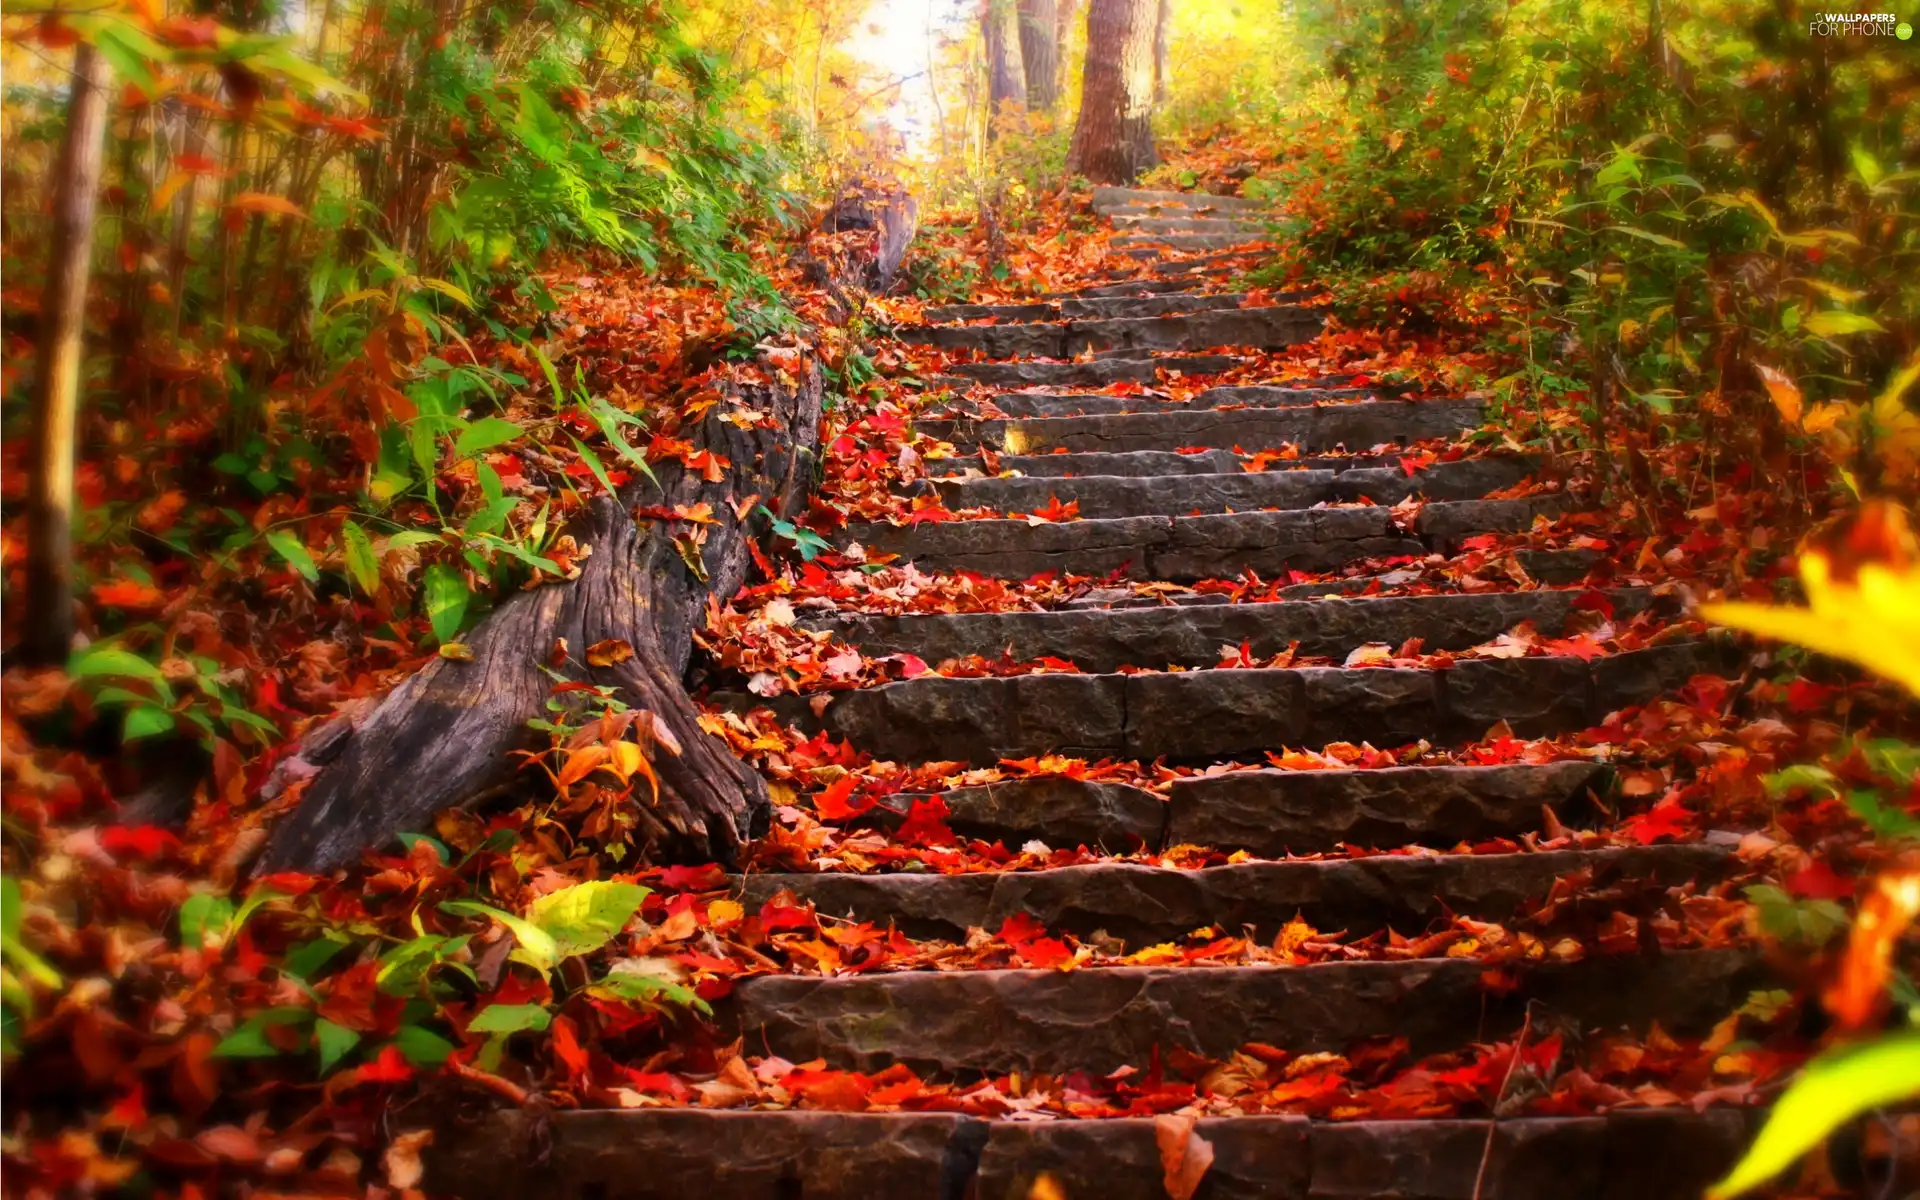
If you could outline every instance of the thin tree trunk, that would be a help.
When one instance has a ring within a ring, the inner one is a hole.
[[[1093,0],[1088,12],[1088,40],[1080,109],[1069,154],[1069,169],[1101,184],[1128,184],[1157,159],[1150,122],[1153,106],[1154,43],[1159,0]]]
[[[1019,13],[1014,0],[987,0],[982,16],[988,71],[988,137],[993,137],[996,122],[1007,107],[1024,113],[1028,102],[1026,75],[1022,60],[1022,43]]]
[[[85,304],[108,99],[109,67],[91,45],[76,46],[66,129],[55,178],[49,271],[43,297],[39,373],[33,406],[34,454],[30,487],[26,592],[27,616],[19,652],[25,660],[42,663],[64,663],[73,639],[71,518],[79,396],[84,355]]]
[[[1172,9],[1174,0],[1157,0],[1157,9],[1154,45],[1154,83],[1153,96],[1156,109],[1166,103],[1170,87],[1170,30]]]
[[[1028,106],[1037,111],[1051,111],[1058,103],[1060,87],[1060,51],[1058,32],[1057,0],[1019,0],[1018,11],[1021,54],[1024,66]]]

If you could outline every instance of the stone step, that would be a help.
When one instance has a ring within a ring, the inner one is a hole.
[[[924,315],[929,325],[992,319],[1003,321],[1041,321],[1160,316],[1243,307],[1246,293],[1191,293],[1171,291],[1161,294],[1143,294],[1106,297],[1067,297],[1031,303],[945,305],[926,308]],[[1310,291],[1271,295],[1275,304],[1310,298]]]
[[[948,368],[962,389],[975,383],[996,387],[1102,387],[1121,382],[1153,383],[1161,378],[1164,371],[1184,375],[1207,375],[1229,370],[1245,360],[1237,356],[1225,354],[1180,354],[1151,359],[1113,358],[1082,362],[976,362],[951,364]]]
[[[1481,426],[1485,412],[1480,402],[1463,400],[1391,400],[1332,404],[1298,408],[1202,410],[1045,418],[1018,418],[960,423],[915,422],[916,428],[960,446],[985,446],[1019,455],[1039,455],[1053,450],[1114,452],[1159,451],[1189,447],[1230,450],[1237,445],[1250,453],[1291,444],[1306,452],[1346,449],[1361,450],[1387,443],[1408,443],[1436,437],[1453,437]],[[969,364],[977,366],[1058,366],[1080,368],[1133,367],[1131,363],[1091,363],[1087,364]],[[1083,386],[1085,381],[1061,379],[1063,386]],[[1032,380],[1005,381],[1033,386]]]
[[[1368,499],[1389,508],[1415,493],[1441,502],[1472,499],[1518,483],[1530,473],[1531,462],[1515,455],[1435,464],[1410,475],[1397,467],[1369,467],[1337,472],[1330,469],[1281,469],[1233,474],[1185,474],[1166,476],[999,477],[935,483],[944,504],[955,510],[984,507],[1004,512],[1032,512],[1053,501],[1078,503],[1080,518],[1094,519],[1157,515],[1212,514],[1268,508],[1304,508],[1320,503]]]
[[[1365,934],[1389,928],[1409,937],[1452,914],[1490,922],[1506,922],[1527,903],[1546,896],[1559,878],[1589,868],[1602,883],[1664,890],[1694,880],[1717,881],[1734,860],[1723,849],[1696,844],[1582,851],[1498,854],[1402,854],[1353,859],[1244,863],[1193,871],[1108,862],[1030,872],[746,875],[735,879],[738,897],[752,913],[784,889],[815,904],[822,915],[896,926],[909,935],[964,942],[969,929],[997,930],[1006,919],[1025,912],[1053,931],[1088,939],[1101,932],[1136,951],[1209,927],[1269,943],[1295,915],[1320,930]]]
[[[1236,235],[1246,241],[1265,235],[1266,227],[1258,222],[1202,213],[1194,214],[1168,215],[1177,210],[1165,210],[1157,214],[1146,212],[1125,213],[1117,212],[1107,214],[1114,228],[1122,232],[1152,235],[1157,234],[1199,234]]]
[[[1153,206],[1197,209],[1210,208],[1226,211],[1247,211],[1265,208],[1265,202],[1245,197],[1216,195],[1205,193],[1129,188],[1114,186],[1099,186],[1094,189],[1091,204],[1096,211],[1129,206]]]
[[[670,1107],[623,1110],[497,1110],[468,1121],[444,1114],[425,1155],[427,1193],[477,1200],[678,1200],[709,1196],[740,1200],[872,1200],[881,1196],[933,1200],[1026,1200],[1044,1173],[1072,1200],[1166,1200],[1155,1122],[1148,1118],[994,1122],[941,1112],[724,1111]],[[1202,1118],[1194,1130],[1214,1151],[1199,1194],[1211,1200],[1374,1200],[1380,1196],[1430,1200],[1693,1200],[1737,1161],[1760,1116],[1758,1109],[1617,1109],[1603,1116],[1326,1122],[1281,1114]]]
[[[1070,291],[1041,294],[1042,300],[1062,300],[1072,298],[1094,299],[1156,295],[1182,292],[1194,287],[1191,281],[1130,277],[1113,281],[1083,286]]]
[[[1610,790],[1610,773],[1598,763],[1573,761],[1495,766],[1422,766],[1345,770],[1251,770],[1175,779],[1166,798],[1138,786],[1057,776],[1024,778],[939,792],[950,827],[962,836],[1019,847],[1035,839],[1055,848],[1088,847],[1122,854],[1188,843],[1273,857],[1330,852],[1344,844],[1378,849],[1427,844],[1438,849],[1540,830],[1549,805],[1564,823],[1579,828],[1602,813],[1594,798]],[[892,829],[925,794],[901,793],[884,798],[865,819]]]
[[[1071,358],[1088,350],[1133,350],[1156,351],[1197,350],[1227,346],[1281,348],[1317,338],[1325,321],[1322,313],[1290,305],[1253,308],[1222,308],[1181,314],[1080,320],[1057,323],[1019,323],[995,325],[933,325],[898,329],[895,336],[911,344],[931,345],[950,350],[976,352],[995,358]]]
[[[1477,739],[1502,721],[1523,738],[1587,729],[1613,711],[1679,687],[1696,674],[1729,670],[1729,654],[1716,643],[1681,643],[1585,660],[1574,657],[1460,660],[1447,669],[1301,667],[1124,674],[1047,674],[975,678],[928,676],[833,694],[818,722],[805,701],[775,710],[809,728],[820,727],[876,757],[904,762],[960,761],[988,767],[1004,759],[1056,753],[1088,759],[1170,760],[1199,763],[1236,759],[1258,761],[1269,751],[1350,742],[1390,748],[1417,742],[1461,743]],[[767,703],[749,696],[744,707]]]
[[[1067,478],[1113,476],[1132,478],[1243,473],[1243,457],[1226,448],[1186,453],[1158,450],[1058,453],[1025,455],[1003,454],[998,461],[1002,471],[1030,478]],[[1349,455],[1305,456],[1276,465],[1276,469],[1332,470],[1336,472],[1364,468],[1397,468],[1399,455],[1391,453],[1379,455]],[[967,457],[930,465],[979,470],[977,458]],[[957,431],[951,426],[936,427],[923,420],[916,427],[944,438]]]
[[[1169,250],[1183,252],[1221,250],[1250,244],[1264,240],[1264,233],[1181,233],[1123,234],[1114,238],[1109,245],[1124,252],[1130,250]]]
[[[1192,412],[1218,409],[1310,407],[1317,404],[1379,398],[1383,389],[1368,387],[1304,385],[1265,389],[1256,404],[1233,400],[1229,393],[1238,389],[1208,389],[1183,402],[1158,394],[1118,395],[1032,391],[1007,391],[993,396],[992,404],[1007,416],[1032,418],[1095,415],[1117,415],[1138,412]]]
[[[1527,621],[1547,636],[1559,636],[1583,591],[1542,589],[1516,592],[1202,605],[1172,605],[1122,610],[842,616],[805,622],[809,628],[825,629],[872,657],[911,652],[931,664],[976,653],[992,657],[1004,652],[1019,662],[1047,657],[1070,661],[1087,673],[1112,673],[1123,667],[1209,667],[1219,662],[1223,645],[1246,646],[1254,657],[1267,658],[1297,643],[1299,654],[1340,658],[1366,642],[1384,642],[1394,646],[1419,638],[1426,650],[1461,650],[1487,642]],[[1606,594],[1622,619],[1649,608],[1654,596],[1645,589],[1615,589]]]
[[[1048,570],[1088,576],[1124,572],[1128,578],[1179,582],[1236,577],[1248,569],[1268,578],[1288,571],[1325,572],[1360,559],[1421,556],[1448,551],[1461,537],[1474,532],[1520,532],[1531,527],[1536,517],[1560,511],[1559,499],[1473,500],[1427,503],[1408,535],[1394,526],[1390,508],[1379,506],[1220,513],[1195,516],[1134,516],[1033,524],[1024,519],[955,520],[906,526],[868,525],[848,527],[841,541],[918,562],[931,569],[965,571],[997,578],[1025,579]]]
[[[1435,560],[1399,566],[1382,572],[1307,581],[1271,589],[1271,601],[1325,600],[1344,597],[1381,598],[1406,595],[1399,589],[1430,581],[1424,568]],[[1232,596],[1211,590],[1168,593],[1157,589],[1142,593],[1124,582],[1088,587],[1050,611],[1117,610],[1226,605],[1237,603]],[[1601,556],[1597,551],[1582,549],[1539,550],[1520,548],[1508,552],[1536,586],[1567,587],[1583,584]]]
[[[1353,770],[1305,771],[1261,770],[1175,780],[1168,794],[1166,845],[1199,844],[1270,856],[1324,852],[1343,844],[1371,847],[1429,844],[1442,847],[1539,830],[1545,807],[1576,828],[1601,812],[1594,800],[1610,788],[1609,772],[1598,764],[1577,761],[1493,766],[1422,766]]]
[[[1178,1049],[1219,1060],[1255,1041],[1300,1053],[1345,1052],[1364,1038],[1404,1036],[1417,1056],[1507,1036],[1518,1029],[1530,1004],[1538,1021],[1555,1017],[1589,1028],[1646,1027],[1655,1020],[1671,1035],[1702,1035],[1768,977],[1757,957],[1743,950],[1705,950],[1650,956],[1613,955],[1571,963],[1540,964],[1526,971],[1521,986],[1501,996],[1483,986],[1484,965],[1472,958],[1330,963],[1299,967],[1132,967],[1088,969],[922,971],[840,977],[761,976],[741,981],[719,1008],[748,1045],[797,1063],[822,1058],[832,1067],[875,1071],[902,1062],[913,1069],[964,1073],[1111,1071]]]

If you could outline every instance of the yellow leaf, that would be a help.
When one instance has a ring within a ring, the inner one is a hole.
[[[1784,420],[1790,424],[1797,425],[1801,423],[1803,412],[1803,395],[1797,384],[1781,370],[1764,364],[1755,364],[1755,369],[1762,380],[1770,397]]]
[[[718,899],[708,905],[708,917],[710,925],[725,925],[734,923],[744,919],[745,913],[744,907],[739,902],[728,899]]]
[[[1920,568],[1895,569],[1879,563],[1863,564],[1852,584],[1834,582],[1827,556],[1811,551],[1801,559],[1801,577],[1809,605],[1799,608],[1743,603],[1709,604],[1700,609],[1705,619],[1761,636],[1793,642],[1815,651],[1854,662],[1920,695]]]

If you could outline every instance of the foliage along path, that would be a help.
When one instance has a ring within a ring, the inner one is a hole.
[[[1268,256],[1237,200],[1101,191],[1095,205],[1119,229],[1016,238],[1007,288],[976,306],[874,305],[901,329],[872,353],[822,348],[850,395],[829,417],[825,481],[806,526],[784,531],[804,553],[711,614],[706,725],[768,774],[779,807],[743,868],[623,866],[648,770],[621,728],[555,743],[549,794],[506,813],[456,815],[342,875],[236,881],[271,812],[251,799],[277,760],[216,764],[222,788],[183,834],[79,823],[106,788],[84,760],[45,755],[8,724],[9,818],[43,838],[21,930],[74,984],[26,1029],[35,1113],[8,1141],[9,1177],[51,1191],[139,1182],[211,1192],[250,1183],[326,1195],[379,1186],[457,1195],[1191,1195],[1204,1178],[1214,1195],[1688,1196],[1732,1161],[1759,1101],[1804,1054],[1800,1001],[1765,970],[1743,884],[1775,877],[1776,912],[1851,894],[1841,805],[1775,805],[1761,776],[1833,748],[1838,731],[1807,716],[1844,702],[1864,721],[1876,696],[1844,682],[1778,681],[1685,615],[1695,590],[1745,587],[1753,532],[1790,524],[1776,497],[1695,473],[1702,503],[1685,515],[1590,508],[1595,463],[1529,454],[1526,422],[1452,386],[1484,363],[1437,338],[1323,327],[1313,293],[1225,293],[1219,281]],[[614,332],[670,307],[656,290],[603,278],[569,298],[570,334],[597,386],[700,397],[712,375],[668,379],[674,348],[621,353]],[[314,714],[371,680],[308,679]],[[801,351],[779,348],[734,374],[804,371]]]

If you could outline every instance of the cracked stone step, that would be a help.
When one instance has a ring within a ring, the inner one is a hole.
[[[1029,512],[1045,507],[1054,499],[1078,504],[1081,519],[1101,519],[1156,515],[1176,516],[1271,508],[1305,508],[1319,503],[1367,499],[1387,508],[1416,493],[1440,501],[1468,500],[1518,483],[1530,473],[1528,460],[1516,456],[1437,463],[1410,476],[1399,468],[1362,468],[1341,472],[1325,469],[1274,469],[1258,472],[1174,475],[1160,478],[1133,476],[1026,477],[1008,476],[934,483],[944,503],[953,510],[986,507],[1005,512]]]
[[[1527,902],[1545,896],[1559,878],[1590,866],[1599,882],[1633,882],[1657,891],[1692,880],[1719,878],[1735,860],[1723,849],[1699,844],[1538,853],[1383,855],[1360,859],[1246,863],[1188,871],[1109,862],[1031,872],[746,875],[735,880],[741,902],[754,912],[783,889],[814,903],[822,914],[884,924],[890,920],[911,935],[964,941],[970,928],[997,929],[1007,918],[1025,912],[1055,931],[1086,938],[1102,931],[1136,951],[1208,926],[1269,941],[1296,915],[1319,929],[1366,933],[1390,927],[1409,936],[1452,913],[1495,922],[1507,920]]]
[[[1025,1198],[1044,1172],[1071,1197],[1099,1196],[1106,1200],[1166,1200],[1155,1123],[1149,1118],[990,1122],[955,1113],[783,1111],[721,1111],[671,1107],[623,1110],[491,1111],[476,1119],[443,1115],[423,1156],[427,1192],[476,1200],[681,1200],[704,1195],[743,1200],[871,1200],[875,1197],[1002,1200]],[[1720,1107],[1698,1112],[1682,1108],[1620,1110],[1594,1117],[1323,1122],[1283,1114],[1202,1118],[1194,1130],[1214,1148],[1201,1193],[1213,1200],[1371,1200],[1379,1196],[1435,1200],[1693,1200],[1736,1161],[1758,1123],[1759,1110]]]
[[[1645,1026],[1655,1020],[1672,1035],[1699,1036],[1736,1007],[1767,975],[1757,956],[1742,950],[1706,950],[1651,956],[1620,956],[1534,966],[1508,995],[1491,995],[1481,983],[1485,966],[1470,958],[1320,964],[1302,967],[1210,967],[908,972],[831,978],[766,975],[741,981],[719,1009],[748,1044],[798,1063],[820,1058],[842,1069],[879,1070],[899,1061],[915,1069],[970,1073],[1107,1071],[1147,1062],[1155,1047],[1223,1058],[1252,1041],[1300,1052],[1344,1052],[1366,1037],[1404,1035],[1416,1056],[1505,1036],[1519,1028],[1526,1007],[1591,1027]]]
[[[1217,195],[1208,193],[1129,188],[1103,185],[1095,188],[1091,200],[1092,207],[1097,211],[1127,206],[1152,206],[1194,208],[1209,207],[1222,210],[1243,211],[1265,208],[1265,202],[1245,197]]]
[[[1222,308],[1181,314],[997,325],[930,325],[898,329],[895,336],[904,342],[961,351],[974,351],[996,358],[1071,358],[1088,350],[1176,351],[1228,346],[1282,348],[1317,338],[1325,322],[1320,311],[1285,305],[1253,308]]]
[[[1156,451],[1187,447],[1227,450],[1239,446],[1250,452],[1293,444],[1306,453],[1346,448],[1360,450],[1383,444],[1453,436],[1481,427],[1485,410],[1479,402],[1464,400],[1379,400],[1295,408],[1221,410],[1213,409],[1075,417],[1018,418],[970,422],[918,422],[914,424],[959,447],[985,445],[1019,455],[1036,455],[1055,450],[1111,452]],[[1049,364],[1079,367],[1132,366],[1127,363]]]
[[[1112,358],[1083,362],[983,362],[950,364],[948,370],[964,381],[998,387],[1102,387],[1121,382],[1151,383],[1160,380],[1162,372],[1196,375],[1216,374],[1242,363],[1241,357],[1224,354],[1188,354],[1149,359]]]
[[[1254,657],[1271,657],[1297,642],[1301,654],[1342,658],[1365,642],[1383,642],[1397,646],[1417,637],[1426,650],[1459,650],[1485,643],[1527,621],[1548,637],[1560,634],[1584,591],[1543,589],[1518,592],[1363,598],[1076,611],[842,616],[803,622],[809,628],[827,630],[872,657],[911,652],[931,664],[976,653],[994,656],[1004,651],[1019,661],[1048,657],[1068,660],[1087,673],[1112,673],[1123,667],[1210,667],[1220,661],[1223,646],[1247,646]],[[1614,589],[1606,593],[1620,619],[1629,618],[1653,604],[1653,592],[1643,589]]]
[[[1097,576],[1123,570],[1131,578],[1181,582],[1237,576],[1250,569],[1267,578],[1287,571],[1328,572],[1360,558],[1420,557],[1471,532],[1510,532],[1528,529],[1536,516],[1555,513],[1562,507],[1556,497],[1521,500],[1476,500],[1430,503],[1420,512],[1412,536],[1395,527],[1388,507],[1301,508],[1196,515],[1111,517],[1033,524],[1024,519],[953,520],[908,526],[874,525],[849,526],[844,541],[918,562],[931,569],[967,571],[991,577],[1023,579],[1047,571]]]
[[[1076,757],[1201,762],[1262,758],[1268,750],[1355,741],[1386,748],[1422,741],[1458,743],[1477,739],[1502,721],[1523,738],[1587,729],[1611,712],[1681,686],[1696,674],[1725,672],[1738,660],[1722,642],[1686,642],[1606,656],[1588,662],[1572,657],[1460,660],[1447,669],[1301,667],[1125,674],[1054,674],[969,678],[927,676],[833,694],[817,721],[808,698],[782,697],[783,704],[720,693],[715,702],[746,708],[765,706],[808,729],[821,728],[878,757],[909,762],[962,761],[987,767],[1002,760],[1056,752]]]

